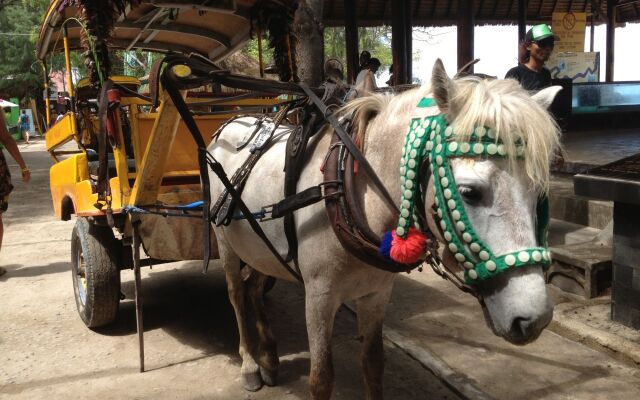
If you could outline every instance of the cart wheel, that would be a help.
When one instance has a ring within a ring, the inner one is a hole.
[[[92,328],[106,325],[115,320],[118,309],[120,293],[120,277],[119,264],[121,249],[111,230],[105,227],[90,224],[86,218],[78,218],[72,233],[71,253],[72,257],[72,271],[74,290],[76,303],[79,314],[86,326]]]

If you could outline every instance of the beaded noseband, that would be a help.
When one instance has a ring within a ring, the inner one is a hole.
[[[417,107],[422,109],[430,108],[436,110],[429,116],[413,118],[406,138],[400,168],[402,195],[400,217],[394,234],[401,238],[406,238],[412,228],[420,229],[415,208],[415,196],[420,196],[419,171],[423,158],[428,156],[435,192],[435,205],[437,209],[437,219],[449,250],[464,269],[465,282],[472,285],[495,276],[509,269],[531,265],[541,265],[547,269],[551,263],[551,256],[547,246],[547,233],[549,218],[549,207],[547,197],[540,197],[537,206],[537,239],[540,247],[529,248],[498,256],[493,253],[488,245],[482,241],[474,231],[455,183],[449,159],[456,157],[494,158],[507,156],[506,146],[494,136],[491,130],[484,127],[477,127],[471,135],[469,141],[456,140],[453,129],[446,121],[433,99],[424,98]],[[514,143],[518,158],[524,157],[524,146],[520,143]]]

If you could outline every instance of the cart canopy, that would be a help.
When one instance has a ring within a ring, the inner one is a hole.
[[[129,50],[134,49],[163,52],[197,53],[214,61],[220,60],[234,51],[248,39],[250,34],[250,9],[257,0],[202,0],[198,1],[180,0],[147,0],[127,7],[126,11],[117,17],[114,29],[108,43],[111,48]],[[42,24],[37,45],[37,57],[43,60],[50,52],[61,51],[63,47],[62,32],[63,23],[69,19],[77,18],[78,10],[73,0],[52,0]],[[70,20],[67,24],[70,49],[81,49],[81,26],[75,21]]]

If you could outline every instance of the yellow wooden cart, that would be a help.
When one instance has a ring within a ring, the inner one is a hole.
[[[51,53],[64,52],[66,64],[66,93],[60,97],[66,109],[54,123],[47,103],[47,119],[50,127],[46,135],[47,149],[55,161],[50,171],[50,185],[56,218],[67,220],[77,216],[71,243],[73,281],[78,311],[85,324],[92,328],[108,324],[116,318],[120,299],[120,269],[135,268],[137,290],[140,280],[136,251],[142,242],[150,260],[167,261],[201,259],[205,253],[205,237],[210,236],[210,258],[218,258],[215,237],[203,230],[202,207],[198,202],[202,197],[196,145],[169,96],[160,88],[156,97],[159,101],[156,108],[148,96],[139,93],[141,83],[137,76],[105,76],[101,88],[87,78],[74,84],[71,51],[82,50],[81,35],[86,28],[77,18],[78,12],[73,2],[53,0],[43,21],[37,45],[37,55],[46,66]],[[123,10],[114,10],[114,24],[108,43],[110,49],[139,50],[199,55],[209,61],[219,60],[234,51],[249,38],[250,23],[247,17],[252,1],[190,2],[186,1],[132,3]],[[273,95],[256,98],[210,90],[193,94],[181,92],[186,101],[210,112],[194,117],[206,145],[210,142],[212,134],[226,121],[242,109],[273,109],[278,100]],[[140,334],[142,329],[141,314],[138,319]],[[136,290],[137,308],[140,312],[139,298]],[[167,214],[182,218],[166,218]],[[107,82],[111,89],[105,94]]]

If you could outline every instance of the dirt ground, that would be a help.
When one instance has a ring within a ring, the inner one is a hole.
[[[20,146],[34,176],[28,187],[19,182],[19,169],[10,160],[16,188],[12,196],[9,210],[4,216],[5,236],[0,257],[0,265],[9,271],[0,278],[0,398],[39,399],[97,398],[102,399],[308,399],[307,388],[309,354],[304,322],[303,291],[301,287],[281,282],[269,293],[267,303],[275,333],[278,338],[281,361],[279,386],[252,393],[243,390],[239,378],[240,359],[237,353],[238,339],[233,311],[228,301],[221,267],[214,262],[207,275],[202,275],[200,262],[188,262],[167,264],[143,270],[146,360],[147,372],[139,374],[132,271],[122,271],[122,290],[126,297],[121,303],[118,321],[110,327],[94,330],[86,328],[77,314],[70,270],[70,237],[74,222],[56,221],[53,215],[48,183],[48,169],[52,160],[45,151],[43,140],[33,145]],[[458,399],[456,395],[429,372],[399,349],[387,344],[386,348],[385,399]],[[354,315],[343,309],[337,315],[334,339],[334,360],[336,379],[333,399],[363,399],[361,374],[358,360],[359,346]]]

